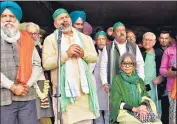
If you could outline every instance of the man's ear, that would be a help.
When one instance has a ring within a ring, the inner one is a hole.
[[[169,40],[169,44],[172,43],[173,39],[172,37],[169,37],[170,41]]]
[[[58,27],[55,21],[53,23],[56,29],[58,28]]]

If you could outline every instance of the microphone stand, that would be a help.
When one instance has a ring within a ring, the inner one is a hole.
[[[57,63],[58,67],[57,72],[57,82],[56,95],[55,93],[54,97],[57,98],[57,113],[56,117],[57,115],[57,120],[54,121],[57,121],[57,124],[58,124],[58,119],[59,121],[60,119],[60,124],[63,124],[62,117],[61,107],[59,101],[59,97],[61,97],[60,90],[60,78],[61,80],[60,76],[61,72],[60,74],[61,70],[60,68],[61,60],[61,43],[62,33],[60,29],[58,29],[58,37],[57,41],[58,45],[58,56]]]

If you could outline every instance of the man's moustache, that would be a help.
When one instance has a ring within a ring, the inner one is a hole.
[[[59,27],[59,29],[62,29],[66,27],[65,25],[67,24],[70,25],[67,23],[61,23]]]
[[[13,24],[9,23],[5,23],[7,24],[3,24],[6,26],[9,25],[13,26]]]
[[[61,23],[61,26],[64,26],[64,23]]]
[[[120,36],[124,36],[125,35],[121,33]]]

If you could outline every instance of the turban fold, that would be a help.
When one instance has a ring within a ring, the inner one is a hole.
[[[83,11],[74,11],[70,13],[71,21],[72,19],[72,24],[73,24],[77,21],[79,17],[82,19],[83,23],[86,21],[86,13]]]
[[[20,22],[22,18],[22,16],[23,14],[20,6],[15,2],[9,1],[4,1],[6,2],[2,2],[0,3],[1,5],[0,9],[1,15],[3,13],[5,9],[7,9],[11,11],[16,17]]]
[[[64,13],[68,13],[67,10],[66,10],[62,8],[61,8],[59,9],[58,9],[54,12],[52,16],[53,16],[53,20],[55,20],[57,16]]]
[[[98,38],[99,36],[103,36],[107,37],[107,35],[104,31],[100,31],[95,34],[95,38]]]
[[[125,26],[123,23],[119,22],[118,22],[114,24],[113,29],[115,29],[119,26]]]

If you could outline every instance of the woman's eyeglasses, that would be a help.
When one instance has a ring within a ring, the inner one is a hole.
[[[128,67],[132,67],[136,64],[133,62],[122,62],[121,65],[125,67],[130,66]]]

